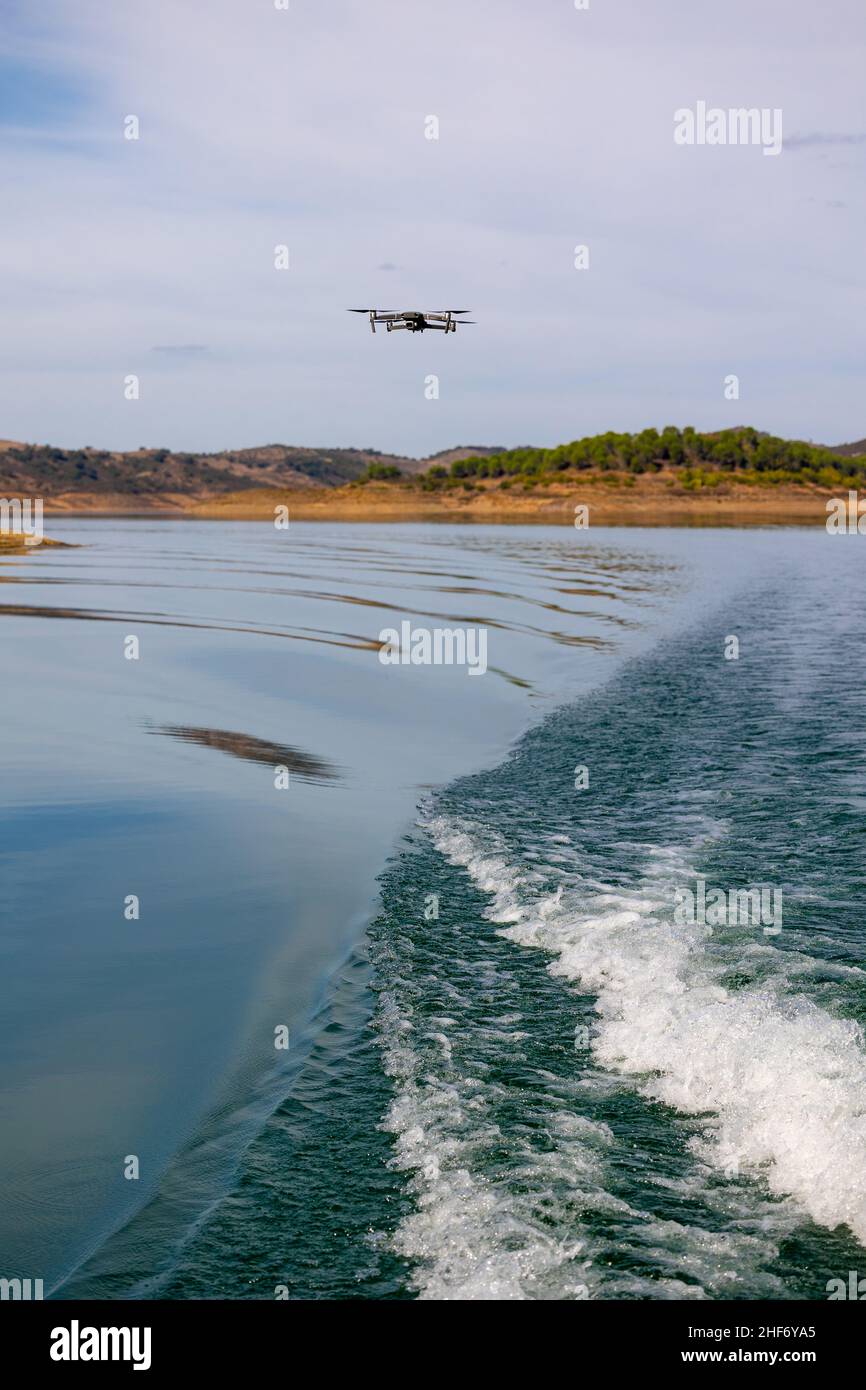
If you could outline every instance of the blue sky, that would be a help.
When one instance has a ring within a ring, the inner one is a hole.
[[[730,0],[723,7],[686,0],[595,0],[582,12],[569,0],[436,0],[292,0],[286,13],[267,0],[148,0],[148,4],[0,2],[0,129],[5,212],[0,240],[5,328],[0,345],[0,437],[73,445],[214,449],[270,442],[369,446],[421,455],[458,443],[550,444],[602,430],[689,423],[706,429],[741,423],[826,442],[865,436],[863,267],[866,15],[861,0]],[[785,146],[777,159],[754,147],[676,147],[673,112],[702,100],[713,106],[782,108]],[[369,304],[387,308],[469,306],[478,325],[449,337],[371,334],[345,307]],[[590,246],[590,269],[574,270],[574,245]],[[290,270],[274,270],[274,246],[289,245]],[[140,399],[124,399],[124,377],[140,376]],[[124,117],[139,117],[140,139],[124,140]],[[724,378],[739,376],[740,400],[725,400]],[[424,139],[425,117],[439,117],[439,141]],[[427,375],[439,376],[439,400],[424,398]]]

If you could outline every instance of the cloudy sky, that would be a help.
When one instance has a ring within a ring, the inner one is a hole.
[[[612,427],[749,425],[831,443],[866,436],[864,261],[866,194],[866,10],[859,0],[591,0],[587,11],[560,0],[289,0],[287,11],[264,0],[0,0],[0,123],[2,134],[0,437],[75,446],[215,449],[273,442],[364,447],[422,455],[459,443],[551,444]],[[677,146],[673,139],[675,109],[711,106],[781,108],[785,146],[777,159],[755,146]],[[397,308],[470,307],[478,324],[455,335],[372,335],[347,306]],[[289,246],[290,270],[274,269],[274,246]],[[124,399],[124,377],[139,375],[140,399]],[[725,400],[724,377],[739,376],[740,400]],[[589,270],[574,269],[575,245],[589,246]],[[427,375],[439,376],[439,400],[424,398]],[[139,118],[139,140],[123,136],[128,115]],[[428,116],[439,118],[439,140],[424,138]]]

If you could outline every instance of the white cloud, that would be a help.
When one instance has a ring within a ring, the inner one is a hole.
[[[406,5],[404,0],[294,0],[288,13],[242,0],[153,0],[128,7],[83,0],[73,7],[51,2],[9,26],[2,56],[87,95],[7,138],[2,173],[8,194],[0,266],[5,288],[0,434],[70,444],[212,448],[280,439],[293,443],[359,444],[424,454],[465,438],[551,443],[586,431],[667,422],[715,426],[729,421],[720,379],[735,370],[743,383],[736,422],[832,439],[863,434],[859,384],[850,366],[863,352],[863,316],[850,311],[859,271],[863,149],[834,146],[833,159],[763,159],[759,149],[674,147],[672,112],[701,98],[718,105],[783,107],[785,131],[859,130],[865,25],[860,2],[695,5],[682,0],[597,0],[583,13],[561,0]],[[374,337],[344,309],[384,298],[390,307],[469,306],[479,324],[452,338]],[[208,344],[180,365],[150,351],[153,344]],[[124,401],[122,379],[130,370],[142,376],[141,400]],[[572,269],[575,243],[591,246],[590,271]],[[141,140],[123,140],[123,119],[132,112],[141,120]],[[440,401],[424,401],[426,373],[441,375]],[[273,270],[273,247],[290,246],[291,270]],[[424,140],[424,117],[439,116],[440,141]]]

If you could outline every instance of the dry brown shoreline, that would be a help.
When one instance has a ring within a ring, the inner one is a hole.
[[[535,524],[574,525],[575,506],[588,506],[590,526],[824,526],[827,518],[826,502],[837,493],[817,487],[785,485],[761,487],[732,483],[723,488],[692,491],[658,477],[640,477],[632,483],[607,484],[570,482],[523,491],[518,485],[507,491],[492,485],[467,489],[451,487],[435,493],[413,485],[388,483],[351,484],[337,488],[320,487],[249,490],[210,498],[162,497],[149,505],[125,495],[71,495],[45,500],[46,515],[178,517],[231,520],[272,520],[277,506],[286,506],[292,520],[380,522],[438,521],[483,524]]]

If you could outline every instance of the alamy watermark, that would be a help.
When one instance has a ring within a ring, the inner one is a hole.
[[[10,499],[1,498],[0,503],[0,534],[22,536],[26,546],[40,545],[44,537],[43,524],[43,499]]]
[[[849,490],[847,499],[834,498],[827,501],[826,506],[827,515],[826,529],[829,534],[866,534],[866,499],[860,501],[857,490]]]
[[[674,142],[679,145],[761,145],[765,156],[776,156],[782,152],[782,108],[710,108],[704,100],[698,100],[695,109],[679,108],[674,113]]]
[[[780,934],[782,927],[782,890],[774,887],[735,889],[708,888],[705,878],[697,877],[695,888],[679,888],[675,890],[676,903],[674,911],[674,920],[677,925],[686,925],[762,927],[765,935]]]
[[[151,1368],[152,1332],[151,1327],[129,1326],[82,1326],[78,1319],[72,1319],[69,1326],[59,1325],[51,1329],[50,1359],[57,1362],[120,1361],[132,1363],[132,1371],[147,1370]]]
[[[866,1278],[859,1278],[857,1271],[849,1270],[847,1284],[841,1277],[828,1280],[825,1286],[828,1296],[828,1301],[841,1300],[866,1301]]]
[[[35,1279],[27,1278],[8,1278],[2,1277],[0,1281],[0,1301],[40,1301],[44,1299],[44,1282],[42,1278]]]
[[[399,632],[394,628],[383,629],[379,634],[379,661],[385,665],[452,665],[467,666],[469,676],[485,674],[487,667],[487,632],[485,628],[437,628],[433,629],[413,628],[410,621],[403,620]]]

